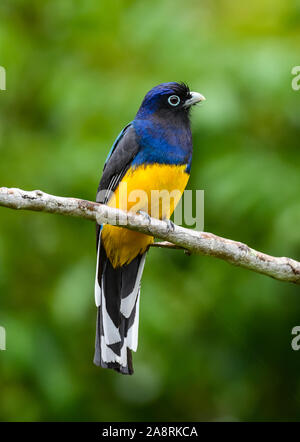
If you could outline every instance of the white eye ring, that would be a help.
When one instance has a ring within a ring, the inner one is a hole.
[[[171,95],[168,99],[168,103],[172,106],[174,107],[178,105],[180,102],[180,98],[176,95]]]

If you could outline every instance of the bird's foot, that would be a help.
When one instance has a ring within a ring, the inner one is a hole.
[[[166,221],[168,233],[173,232],[174,232],[175,228],[175,224],[169,219],[164,219],[165,223]]]
[[[138,214],[142,215],[148,222],[149,224],[151,223],[151,219],[150,215],[146,212],[141,210],[138,210],[137,213]]]

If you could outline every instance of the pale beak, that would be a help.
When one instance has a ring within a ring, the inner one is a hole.
[[[191,92],[191,98],[185,101],[184,106],[185,107],[189,107],[198,103],[200,103],[206,100],[206,98],[201,94],[197,92]]]

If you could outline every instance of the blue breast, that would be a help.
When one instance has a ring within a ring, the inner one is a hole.
[[[180,165],[187,164],[186,172],[190,173],[192,154],[192,140],[190,128],[179,124],[171,124],[164,121],[158,121],[154,119],[135,119],[132,123],[136,132],[138,142],[141,148],[132,163],[132,166],[137,166],[145,164],[157,164]]]

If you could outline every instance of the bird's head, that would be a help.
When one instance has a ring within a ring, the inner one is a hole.
[[[158,114],[162,116],[169,117],[176,115],[181,115],[188,116],[190,110],[192,106],[205,101],[205,97],[199,93],[190,91],[189,87],[185,83],[170,82],[168,83],[163,83],[151,89],[146,95],[137,114],[137,118],[145,119],[149,117],[153,114]]]

